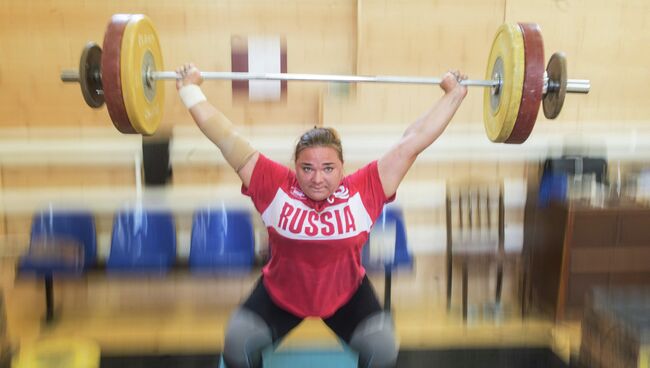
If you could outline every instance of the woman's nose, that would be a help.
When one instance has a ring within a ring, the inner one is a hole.
[[[318,182],[322,181],[323,175],[320,171],[315,171],[313,176],[312,179],[314,182]]]

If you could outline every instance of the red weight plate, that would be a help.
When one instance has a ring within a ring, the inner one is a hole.
[[[544,71],[545,71],[544,60],[544,50],[543,41],[540,28],[537,24],[531,23],[518,23],[523,35],[525,51],[525,74],[521,101],[519,110],[513,130],[504,143],[510,143],[519,144],[525,142],[531,133],[533,129],[542,99]]]
[[[104,92],[104,96],[109,114],[114,125],[121,133],[137,133],[130,121],[127,113],[123,98],[120,67],[122,40],[123,33],[131,17],[131,14],[115,14],[108,25],[105,34],[103,43],[102,64],[102,81]]]

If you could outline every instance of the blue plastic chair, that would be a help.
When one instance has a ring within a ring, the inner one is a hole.
[[[382,260],[371,260],[369,241],[365,244],[362,250],[362,264],[369,272],[379,271],[383,270],[385,274],[385,289],[384,310],[390,311],[391,299],[392,271],[398,269],[412,269],[413,263],[412,255],[409,253],[405,226],[403,214],[400,208],[394,205],[386,205],[373,227],[372,232],[386,231],[390,227],[395,227],[395,239],[394,256],[392,260],[388,259]]]
[[[156,211],[140,208],[124,210],[117,213],[114,218],[110,253],[106,265],[108,271],[112,273],[154,273],[165,274],[174,264],[176,260],[176,234],[175,223],[173,215],[166,211]]]
[[[566,174],[556,173],[544,173],[540,181],[537,206],[540,208],[547,208],[552,201],[564,202],[566,201],[568,186]]]
[[[32,273],[44,278],[45,284],[46,310],[46,322],[51,322],[54,316],[53,309],[53,275],[79,276],[88,268],[96,265],[96,234],[94,218],[92,213],[84,211],[66,211],[49,208],[34,215],[32,221],[28,253],[19,260],[18,267],[18,274]]]
[[[250,211],[239,209],[228,209],[222,207],[200,209],[196,211],[193,217],[189,262],[190,269],[197,273],[217,273],[221,274],[249,272],[254,264],[254,248],[255,244],[253,226]]]
[[[362,250],[362,263],[367,270],[372,271],[384,270],[387,266],[391,269],[404,268],[412,268],[413,264],[412,257],[408,250],[408,246],[405,226],[402,212],[400,208],[395,206],[385,206],[373,227],[372,232],[377,232],[384,231],[391,226],[395,226],[395,239],[394,256],[392,260],[388,259],[384,260],[371,260],[369,242],[365,244]]]

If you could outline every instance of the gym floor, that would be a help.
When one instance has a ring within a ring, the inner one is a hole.
[[[223,342],[223,331],[232,310],[257,279],[257,274],[229,279],[198,279],[184,274],[141,280],[108,278],[104,275],[90,275],[82,281],[55,280],[55,321],[47,325],[42,321],[44,309],[42,280],[20,278],[14,281],[9,268],[2,267],[5,286],[9,334],[14,345],[28,344],[33,341],[47,338],[76,337],[87,338],[97,342],[102,348],[101,367],[175,367],[216,367]],[[417,268],[413,274],[396,274],[393,283],[393,310],[400,344],[399,367],[568,367],[578,351],[580,335],[579,322],[558,324],[533,313],[522,319],[513,282],[515,271],[506,272],[502,307],[496,314],[490,299],[494,287],[480,270],[470,274],[470,308],[467,322],[462,322],[459,293],[455,288],[451,311],[446,310],[444,256],[416,259]],[[291,332],[281,345],[279,349],[296,347],[327,348],[339,346],[336,338],[320,319],[307,319]],[[370,275],[379,297],[383,299],[383,278],[379,275]]]
[[[456,349],[434,350],[401,350],[398,359],[397,368],[432,367],[461,368],[472,368],[476,367],[487,368],[561,368],[569,366],[547,348],[484,348],[480,349]],[[155,368],[164,367],[187,368],[218,368],[219,354],[183,355],[161,355],[131,356],[103,356],[101,362],[101,368]]]

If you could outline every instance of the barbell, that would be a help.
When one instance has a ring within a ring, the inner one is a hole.
[[[102,47],[90,41],[83,49],[78,70],[62,70],[60,77],[63,82],[79,82],[85,102],[93,108],[99,108],[105,103],[112,121],[117,129],[123,133],[153,134],[159,125],[163,114],[164,90],[163,80],[177,80],[180,76],[174,71],[162,71],[163,64],[161,48],[155,26],[149,17],[141,14],[117,14],[112,16],[105,33]],[[484,124],[488,138],[494,142],[523,143],[532,132],[541,103],[546,117],[552,120],[558,116],[562,108],[566,93],[588,93],[590,89],[590,80],[567,78],[566,58],[563,53],[554,53],[544,69],[544,48],[540,27],[533,23],[502,24],[498,29],[491,48],[485,80],[462,80],[461,85],[484,87]],[[441,78],[404,76],[364,76],[317,74],[214,72],[200,72],[204,80],[253,80],[316,81],[357,83],[441,84]]]

